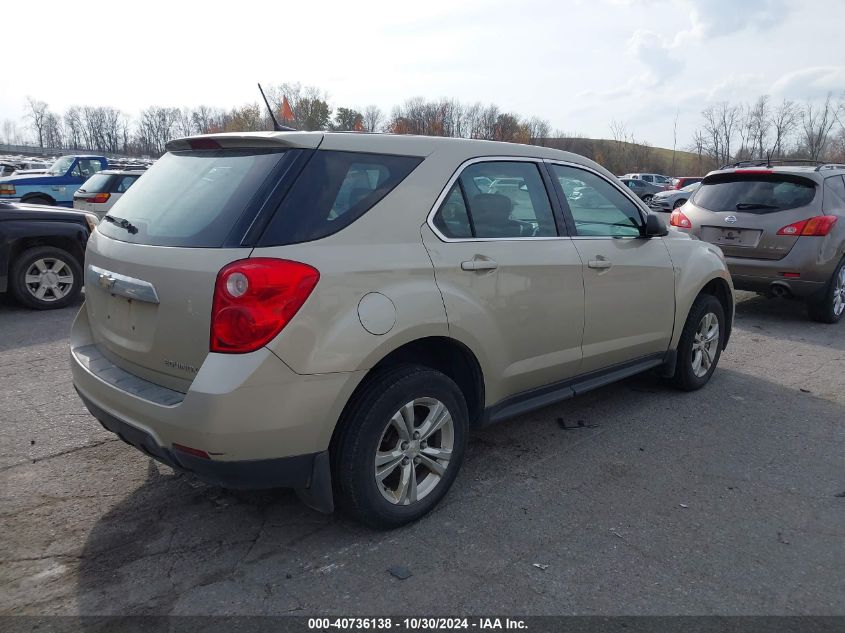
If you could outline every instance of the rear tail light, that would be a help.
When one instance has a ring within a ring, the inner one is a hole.
[[[108,201],[110,197],[110,193],[103,192],[101,193],[96,193],[82,199],[89,203],[104,203]]]
[[[681,212],[680,208],[673,210],[670,216],[670,225],[680,228],[688,229],[692,228],[692,224],[690,220]]]
[[[6,184],[0,184],[0,195],[16,195],[16,190],[14,185]]]
[[[838,218],[832,215],[822,215],[799,221],[785,226],[777,231],[777,235],[794,236],[824,236],[828,235]]]
[[[243,353],[254,351],[271,341],[289,322],[308,298],[319,280],[319,272],[312,267],[295,261],[267,258],[252,258],[234,262],[226,266],[218,273],[214,293],[211,323],[210,352]]]

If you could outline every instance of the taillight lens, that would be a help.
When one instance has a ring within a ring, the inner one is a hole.
[[[777,231],[777,235],[794,236],[824,236],[828,235],[838,218],[832,215],[822,215],[799,221],[785,226]]]
[[[0,195],[15,195],[16,191],[15,186],[10,184],[0,184]]]
[[[110,197],[110,193],[103,192],[101,193],[97,193],[90,196],[84,199],[85,202],[92,203],[104,203],[108,201]]]
[[[680,228],[688,229],[692,228],[692,224],[690,220],[683,214],[679,208],[672,211],[670,218],[670,225]]]
[[[227,265],[218,273],[214,293],[211,323],[210,352],[243,353],[254,351],[271,341],[288,323],[308,298],[319,280],[319,272],[311,266],[295,261],[267,258],[253,258],[237,261]]]

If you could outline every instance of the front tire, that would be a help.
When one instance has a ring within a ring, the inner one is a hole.
[[[687,391],[693,391],[701,388],[708,382],[718,363],[723,346],[725,327],[725,314],[722,305],[714,296],[703,294],[697,297],[690,310],[678,345],[676,366],[672,380],[677,388]]]
[[[815,321],[830,324],[837,323],[845,313],[845,259],[843,259],[837,267],[823,293],[820,297],[814,297],[807,300],[807,306],[808,316]]]
[[[654,195],[648,194],[647,194],[642,197],[643,202],[644,202],[647,204],[652,200],[653,196]]]
[[[369,378],[344,415],[331,447],[332,473],[338,505],[352,517],[375,528],[394,528],[419,519],[435,507],[448,491],[459,471],[465,452],[468,434],[468,414],[464,396],[456,384],[442,372],[416,365],[400,365],[380,372]]]
[[[40,246],[28,249],[19,255],[13,265],[10,283],[12,293],[19,303],[30,308],[41,310],[63,308],[78,298],[82,285],[82,269],[76,258],[63,249],[50,246]]]

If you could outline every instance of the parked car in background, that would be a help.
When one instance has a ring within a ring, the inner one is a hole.
[[[145,172],[141,170],[114,170],[108,169],[99,172],[89,178],[73,195],[73,205],[75,209],[94,213],[100,220],[108,212],[115,203],[135,182]]]
[[[86,301],[72,328],[70,356],[74,385],[89,410],[108,429],[152,457],[218,485],[245,488],[292,487],[313,507],[331,512],[335,500],[355,518],[377,527],[394,527],[419,518],[439,502],[458,475],[471,428],[515,416],[648,369],[657,369],[683,390],[699,389],[708,381],[729,338],[733,315],[733,289],[721,253],[706,243],[671,230],[609,172],[582,156],[548,148],[451,138],[304,132],[206,135],[169,142],[166,154],[129,190],[91,236],[86,253]],[[597,207],[584,207],[564,192],[587,187],[602,199]],[[477,178],[489,179],[499,192],[483,191]]]
[[[671,189],[678,190],[682,189],[693,183],[698,183],[702,181],[704,177],[676,177],[671,180]]]
[[[45,174],[17,174],[0,179],[0,201],[19,202],[52,206],[72,207],[74,192],[91,176],[107,167],[107,159],[102,156],[79,155],[59,157],[49,168]]]
[[[0,178],[10,175],[15,172],[18,168],[16,164],[9,162],[0,162]]]
[[[686,205],[672,212],[671,224],[721,248],[724,253],[736,287],[782,297],[792,297],[806,301],[809,315],[813,320],[828,323],[839,321],[845,310],[845,174],[844,165],[792,166],[773,166],[766,161],[741,163],[708,174]]]
[[[649,203],[655,194],[665,191],[665,187],[653,184],[645,180],[640,179],[620,178],[621,182],[631,190],[636,195],[645,202]]]
[[[64,307],[77,298],[83,285],[83,262],[86,243],[98,220],[95,216],[62,208],[4,202],[0,200],[0,292],[10,292],[21,304],[34,309],[51,309]]]
[[[634,173],[632,174],[627,174],[621,177],[621,179],[626,179],[643,180],[651,184],[659,186],[663,189],[667,189],[671,187],[672,183],[672,179],[664,175],[649,173]]]
[[[697,182],[688,185],[684,188],[680,190],[674,190],[662,191],[654,194],[652,198],[648,201],[649,208],[654,211],[669,212],[684,205],[695,190],[701,185]]]

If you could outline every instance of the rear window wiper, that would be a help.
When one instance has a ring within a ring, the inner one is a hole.
[[[136,234],[139,229],[126,219],[113,216],[109,215],[105,215],[104,218],[107,221],[114,224],[119,227],[125,229],[128,233],[132,234]]]
[[[766,204],[762,203],[741,203],[736,203],[735,208],[738,210],[766,209],[779,209],[780,207],[773,205]]]

